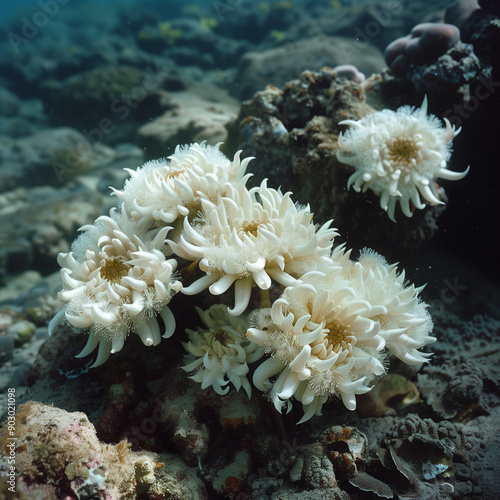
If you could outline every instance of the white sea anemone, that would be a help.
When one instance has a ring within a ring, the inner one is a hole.
[[[221,395],[227,394],[229,387],[225,387],[230,381],[238,391],[242,386],[250,399],[252,390],[250,383],[246,376],[249,370],[248,364],[258,360],[263,356],[263,350],[247,339],[245,333],[248,327],[248,321],[246,317],[241,316],[237,318],[228,314],[226,305],[214,305],[205,311],[196,308],[205,326],[195,330],[187,330],[190,342],[182,344],[191,355],[187,357],[190,362],[181,368],[189,372],[196,371],[190,378],[197,382],[202,382],[201,389],[212,386],[215,391]]]
[[[395,111],[385,109],[368,115],[357,121],[345,120],[338,124],[352,127],[343,134],[339,134],[337,158],[341,162],[357,168],[348,181],[348,188],[352,185],[357,192],[370,189],[380,196],[380,205],[394,222],[396,201],[399,201],[403,213],[408,217],[412,217],[412,208],[423,209],[427,203],[431,205],[443,204],[436,183],[436,179],[458,180],[464,177],[469,169],[461,173],[451,171],[446,168],[451,154],[451,142],[459,132],[445,119],[446,128],[441,127],[440,121],[433,115],[427,115],[427,98],[420,109],[404,106]]]
[[[288,405],[292,396],[303,404],[305,413],[300,422],[308,420],[315,414],[320,414],[322,405],[332,396],[340,396],[348,409],[354,410],[356,406],[355,394],[367,393],[371,389],[367,384],[376,376],[384,374],[383,357],[384,340],[379,333],[379,323],[369,318],[370,304],[357,298],[353,289],[347,287],[335,269],[325,275],[316,271],[305,274],[299,283],[286,289],[281,298],[275,301],[268,314],[268,322],[258,317],[246,334],[252,341],[262,346],[270,357],[256,369],[253,379],[254,385],[261,390],[269,390],[271,398],[277,410],[281,411],[284,404]],[[270,381],[275,375],[277,380]]]
[[[324,259],[330,262],[329,255],[335,233],[328,222],[318,229],[313,225],[309,207],[301,207],[293,203],[289,193],[284,194],[268,187],[265,181],[258,187],[247,190],[244,179],[237,185],[226,185],[226,195],[218,197],[217,201],[201,198],[202,212],[200,218],[191,222],[184,218],[184,233],[178,242],[168,241],[175,254],[185,259],[199,261],[199,269],[207,274],[183,290],[183,293],[194,294],[208,288],[213,295],[224,294],[235,282],[235,306],[229,312],[236,316],[242,314],[249,304],[252,286],[256,285],[264,291],[270,288],[273,279],[286,287],[296,282],[294,275],[303,273],[309,263]]]
[[[396,264],[389,265],[383,257],[371,250],[365,248],[354,266],[355,270],[353,287],[357,293],[370,303],[372,307],[372,319],[379,321],[381,328],[380,335],[385,339],[387,347],[394,355],[409,365],[416,365],[427,362],[432,353],[418,351],[423,347],[436,341],[436,338],[430,335],[433,328],[433,323],[426,304],[418,297],[424,286],[418,287],[405,281],[405,272],[398,273]]]
[[[124,209],[119,215],[112,209],[110,217],[100,216],[93,225],[86,225],[80,229],[85,232],[73,243],[72,252],[59,254],[58,262],[61,266],[61,277],[65,289],[59,293],[59,298],[68,304],[56,315],[49,326],[50,334],[64,317],[75,327],[85,329],[90,328],[88,342],[79,357],[87,356],[99,345],[97,358],[93,366],[99,366],[107,360],[110,354],[121,350],[128,332],[136,332],[146,346],[157,345],[161,339],[161,331],[155,314],[162,318],[165,330],[163,337],[170,337],[175,329],[175,321],[172,313],[167,306],[172,296],[182,287],[173,277],[177,262],[173,259],[167,260],[162,252],[166,235],[170,228],[162,228],[152,240],[145,235],[140,237],[140,228],[131,220]]]
[[[177,146],[173,155],[167,158],[148,162],[137,170],[125,169],[130,175],[122,191],[113,189],[114,193],[123,200],[126,209],[132,217],[147,224],[157,223],[173,223],[181,216],[194,216],[200,208],[199,198],[201,194],[209,199],[215,200],[225,183],[231,181],[238,182],[243,176],[251,158],[240,160],[241,151],[236,153],[232,162],[219,150],[220,143],[215,146],[194,143],[188,146]]]

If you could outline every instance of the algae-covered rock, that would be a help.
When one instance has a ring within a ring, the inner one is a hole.
[[[93,69],[71,77],[60,84],[51,81],[46,84],[46,95],[54,111],[53,116],[56,124],[70,125],[80,129],[90,143],[101,142],[109,144],[132,139],[142,119],[141,107],[147,105],[149,96],[161,87],[163,81],[167,74],[166,68],[148,68],[145,72],[133,66],[119,65]],[[149,106],[147,116],[155,116],[154,106]]]
[[[2,171],[2,182],[0,186],[0,192],[5,192],[16,188],[46,185],[59,186],[63,183],[91,169],[96,163],[99,153],[103,148],[102,144],[97,148],[92,148],[85,136],[76,130],[68,127],[53,128],[41,130],[32,135],[3,143],[0,158],[0,167]],[[0,209],[3,204],[0,201]]]
[[[36,329],[36,325],[31,322],[26,320],[21,320],[12,325],[9,330],[10,335],[12,336],[15,343],[19,345],[25,343],[30,340]]]
[[[9,467],[8,458],[15,455],[16,486],[14,498],[60,498],[59,492],[65,492],[65,498],[79,498],[117,500],[135,499],[139,495],[144,499],[155,498],[195,499],[204,498],[203,488],[196,478],[181,461],[177,460],[175,470],[170,470],[168,465],[159,462],[157,454],[130,451],[130,444],[125,440],[115,444],[105,444],[98,439],[94,427],[83,412],[70,413],[55,407],[34,402],[29,402],[20,406],[15,417],[15,425],[4,424],[0,438],[0,449],[4,458],[0,459],[0,469],[4,478]],[[183,488],[171,487],[176,481],[180,481],[183,476],[190,478],[189,486],[182,495],[177,492]],[[149,489],[153,488],[150,496]],[[159,474],[164,467],[165,471]]]

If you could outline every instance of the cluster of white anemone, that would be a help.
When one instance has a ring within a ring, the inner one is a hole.
[[[451,142],[461,129],[457,130],[445,118],[445,129],[435,115],[427,115],[427,99],[425,98],[421,108],[417,109],[406,105],[395,111],[385,109],[368,115],[358,120],[344,120],[338,124],[351,126],[345,133],[339,135],[337,157],[339,161],[355,168],[355,172],[349,177],[348,188],[352,186],[357,192],[371,190],[380,197],[380,205],[388,214],[391,220],[395,221],[395,208],[398,201],[404,214],[410,218],[413,214],[412,209],[424,209],[426,204],[435,205],[443,204],[436,181],[439,178],[450,180],[460,180],[467,174],[468,170],[460,173],[447,170],[447,164],[451,155]]]
[[[58,256],[64,288],[58,295],[66,304],[49,325],[50,333],[64,318],[76,328],[89,330],[88,342],[79,356],[88,355],[99,345],[96,367],[122,348],[127,334],[136,333],[147,347],[174,333],[175,321],[170,302],[177,291],[192,296],[208,289],[211,295],[223,295],[234,285],[233,307],[217,305],[198,311],[203,325],[196,330],[187,330],[186,363],[183,367],[203,389],[211,388],[223,396],[233,385],[236,390],[243,388],[250,398],[253,386],[267,393],[277,410],[290,409],[295,399],[303,405],[304,421],[319,413],[329,398],[339,397],[350,411],[356,408],[356,395],[368,392],[374,379],[385,374],[387,350],[408,364],[424,363],[429,355],[418,350],[436,339],[430,336],[432,322],[417,288],[406,283],[403,275],[376,253],[366,250],[355,263],[343,246],[333,247],[336,231],[327,224],[315,226],[308,206],[296,205],[289,194],[268,187],[265,180],[259,187],[247,188],[245,170],[250,159],[241,160],[239,151],[230,162],[216,147],[195,144],[180,148],[166,160],[151,162],[131,173],[122,191],[113,190],[121,199],[121,208],[85,227],[69,253]],[[250,364],[257,362],[266,356],[251,376]],[[257,308],[250,313],[251,302]]]

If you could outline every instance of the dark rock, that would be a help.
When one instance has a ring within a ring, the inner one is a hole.
[[[304,70],[317,71],[324,66],[332,67],[345,64],[352,64],[361,72],[367,75],[380,71],[385,65],[380,51],[372,46],[368,46],[361,50],[354,39],[345,37],[334,37],[320,36],[291,43],[271,49],[246,53],[240,60],[237,73],[235,77],[234,90],[240,98],[245,99],[250,97],[256,92],[263,89],[267,85],[281,86],[296,77],[298,71]]]

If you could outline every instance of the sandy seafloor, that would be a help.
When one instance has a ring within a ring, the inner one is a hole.
[[[192,2],[116,2],[107,4],[53,0],[5,10],[0,45],[0,412],[4,423],[0,440],[0,498],[40,499],[197,498],[278,499],[341,498],[500,499],[500,294],[498,266],[498,100],[500,12],[493,1],[432,2],[402,1]],[[205,306],[211,300],[208,293],[200,298],[176,295],[171,305],[178,324],[174,335],[147,349],[134,334],[129,335],[122,350],[100,367],[88,369],[95,355],[76,359],[87,337],[64,323],[49,339],[47,324],[63,305],[56,295],[61,288],[57,254],[69,251],[81,225],[90,224],[118,203],[108,186],[120,189],[129,175],[123,168],[136,169],[148,160],[172,154],[176,145],[203,141],[221,148],[231,158],[238,149],[257,158],[247,167],[258,183],[267,176],[272,187],[295,191],[296,201],[309,204],[319,224],[333,217],[339,233],[334,245],[346,242],[355,257],[363,247],[372,248],[405,270],[408,282],[426,286],[419,296],[429,305],[437,341],[423,349],[434,354],[425,365],[408,366],[391,357],[386,360],[387,373],[350,413],[337,398],[325,403],[322,415],[296,426],[302,415],[299,402],[289,414],[279,415],[265,396],[255,388],[250,400],[242,389],[223,396],[192,381],[182,369],[186,328],[198,327],[193,305]],[[399,211],[397,224],[389,221],[374,193],[359,194],[346,190],[347,169],[335,160],[340,119],[356,119],[375,110],[421,104],[423,95],[429,97],[429,111],[463,129],[454,139],[450,170],[471,170],[462,181],[443,181],[445,206],[419,209],[410,220]],[[449,30],[422,44],[416,54],[402,49],[399,67],[383,50],[422,22],[460,27],[456,41]],[[335,75],[328,69],[347,64],[354,66]]]

